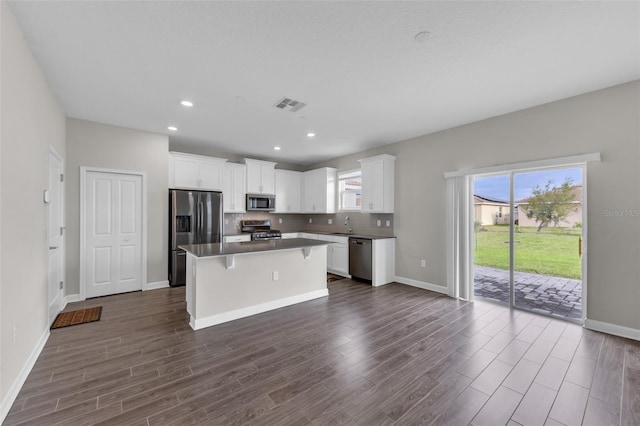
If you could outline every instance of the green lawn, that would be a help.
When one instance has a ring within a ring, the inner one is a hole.
[[[555,228],[544,229],[541,233],[536,233],[536,228],[521,228],[515,234],[515,271],[527,272],[578,279],[581,279],[581,259],[578,253],[578,242],[581,231]],[[509,240],[509,227],[505,226],[484,226],[476,234],[475,251],[475,264],[509,270],[509,244],[504,242]]]

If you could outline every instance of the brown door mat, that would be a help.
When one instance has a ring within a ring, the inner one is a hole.
[[[96,307],[66,312],[61,312],[56,318],[51,327],[52,331],[54,329],[97,321],[101,319],[102,306]]]

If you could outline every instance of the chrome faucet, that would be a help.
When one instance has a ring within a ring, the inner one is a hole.
[[[344,224],[347,228],[347,234],[351,234],[353,231],[351,227],[350,226],[350,217],[348,216],[346,216]]]

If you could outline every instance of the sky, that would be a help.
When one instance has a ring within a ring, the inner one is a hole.
[[[533,188],[537,185],[544,187],[550,179],[554,185],[559,186],[564,182],[567,177],[572,178],[572,185],[582,184],[582,168],[572,168],[568,169],[548,170],[535,172],[517,173],[514,176],[514,197],[516,201],[530,196]],[[480,177],[475,179],[474,194],[500,200],[509,201],[509,174],[496,175],[487,177]]]

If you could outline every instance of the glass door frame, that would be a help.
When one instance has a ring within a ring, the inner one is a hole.
[[[472,175],[470,208],[473,219],[475,222],[475,214],[473,200],[477,178],[505,175],[509,176],[509,308],[523,311],[558,319],[584,324],[587,312],[586,300],[587,294],[587,255],[588,251],[587,242],[587,176],[586,163],[572,164],[526,168],[512,169],[505,167],[504,171],[494,171],[490,173],[480,173]],[[582,176],[582,206],[581,217],[582,221],[581,234],[582,241],[581,252],[581,317],[579,321],[567,318],[562,318],[516,306],[515,301],[515,201],[515,191],[514,178],[516,174],[561,170],[563,169],[580,169]],[[474,295],[475,278],[470,281],[471,288],[469,290],[470,300],[478,299],[483,300],[489,300],[483,297]],[[475,257],[474,252],[471,248],[469,258],[473,279],[475,267]],[[475,231],[470,228],[471,240],[470,248],[475,246]]]

